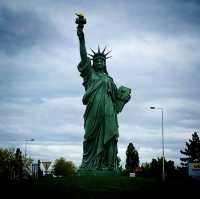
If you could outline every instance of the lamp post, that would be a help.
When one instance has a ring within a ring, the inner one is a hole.
[[[32,138],[28,139],[25,139],[25,158],[26,160],[27,150],[27,145],[28,141],[34,141],[34,139]]]
[[[161,111],[161,117],[162,131],[162,180],[165,181],[165,166],[164,161],[165,163],[164,147],[164,134],[163,119],[163,115],[164,109],[161,107],[150,107],[150,109],[156,109]]]

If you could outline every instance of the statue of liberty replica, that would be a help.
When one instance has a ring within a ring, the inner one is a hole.
[[[91,49],[93,54],[87,54],[83,29],[86,22],[86,20],[82,14],[76,14],[77,16],[76,20],[77,28],[77,34],[79,39],[81,60],[77,67],[83,80],[83,84],[85,91],[82,101],[86,108],[84,115],[84,126],[85,132],[83,144],[83,156],[81,165],[78,171],[78,175],[117,175],[118,171],[119,162],[117,155],[118,152],[117,145],[119,135],[117,114],[122,111],[123,107],[130,99],[131,89],[123,86],[117,88],[112,78],[108,73],[106,66],[106,59],[110,58],[107,56],[110,52],[105,52],[106,48],[104,48],[102,52],[99,47],[97,52]],[[87,56],[91,56],[91,59]]]

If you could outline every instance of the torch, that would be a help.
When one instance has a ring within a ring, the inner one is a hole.
[[[78,24],[77,29],[83,29],[84,25],[85,23],[86,25],[86,18],[83,17],[85,16],[81,13],[76,13],[75,12],[76,16],[78,16],[76,19],[75,23]]]

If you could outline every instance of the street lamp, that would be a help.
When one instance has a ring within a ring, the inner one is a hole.
[[[165,168],[164,161],[165,163],[164,149],[164,135],[163,120],[163,113],[164,109],[160,107],[150,107],[150,109],[156,109],[161,111],[162,119],[162,180],[165,181]]]
[[[27,149],[27,145],[28,141],[34,141],[34,139],[32,138],[28,139],[25,139],[25,158],[26,160]]]

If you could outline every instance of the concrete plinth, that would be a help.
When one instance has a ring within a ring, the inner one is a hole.
[[[79,177],[80,176],[120,176],[121,174],[122,173],[118,170],[119,171],[114,170],[110,170],[104,169],[106,170],[101,169],[103,170],[97,169],[79,169],[77,173]]]

